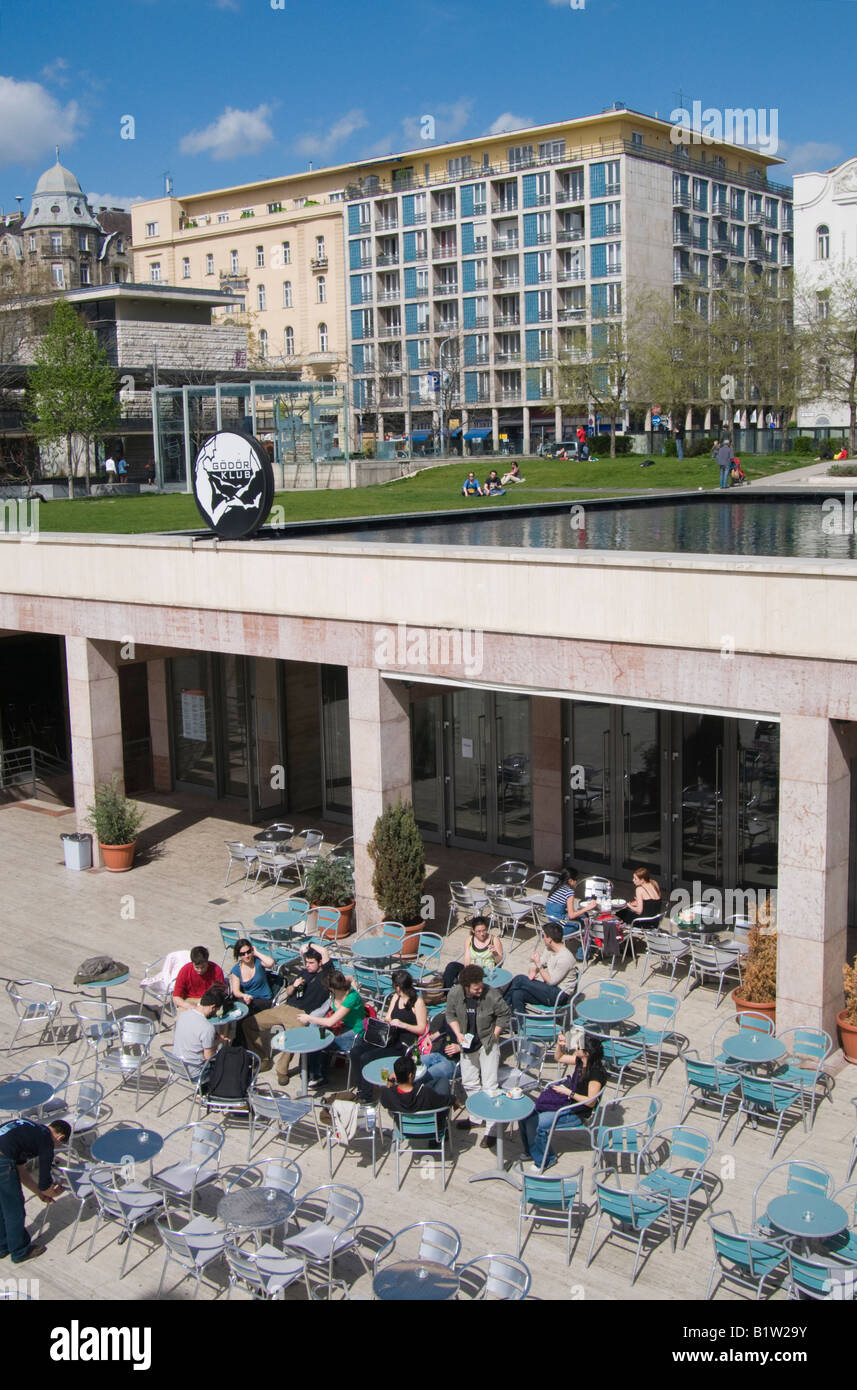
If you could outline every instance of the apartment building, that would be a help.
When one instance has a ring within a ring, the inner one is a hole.
[[[829,312],[830,283],[838,268],[857,261],[857,158],[852,158],[826,171],[801,174],[794,178],[795,218],[795,266],[799,284],[805,286],[806,294],[798,297],[797,312],[811,312],[822,318]],[[846,403],[820,399],[798,407],[797,424],[802,428],[849,428],[850,414]]]
[[[231,290],[244,301],[222,311],[225,320],[245,309],[255,365],[301,373],[309,380],[344,380],[346,356],[345,297],[342,226],[344,201],[343,170],[331,169],[182,197],[169,196],[134,205],[135,279],[201,289]]]

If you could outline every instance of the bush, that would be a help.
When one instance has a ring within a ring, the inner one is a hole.
[[[696,458],[706,456],[710,456],[715,442],[714,437],[694,440],[691,445],[685,449],[685,456],[689,458]]]
[[[588,441],[591,452],[595,453],[597,457],[602,458],[605,454],[609,456],[610,446],[610,437],[608,433],[599,435]],[[616,456],[627,455],[633,452],[631,436],[627,434],[617,435],[615,440]]]
[[[751,927],[748,937],[748,951],[743,972],[743,982],[740,992],[740,997],[751,1003],[773,1003],[776,999],[777,975],[777,938],[776,931],[763,935],[758,923]]]
[[[316,861],[308,871],[305,884],[305,894],[310,903],[328,907],[341,908],[348,905],[354,901],[354,887],[352,866],[348,859],[325,856]]]
[[[137,804],[126,799],[119,787],[119,775],[115,773],[110,783],[98,785],[95,790],[94,802],[88,809],[87,823],[94,828],[98,842],[103,845],[127,845],[135,841],[144,816]]]
[[[843,968],[843,973],[845,992],[845,1010],[847,1022],[852,1025],[857,1026],[857,956],[855,956],[854,964],[850,967],[846,964]]]
[[[674,437],[668,437],[664,443],[662,452],[664,457],[677,458],[677,444]]]
[[[857,463],[842,463],[832,465],[827,471],[827,476],[837,476],[850,477],[857,476]]]
[[[373,891],[384,918],[411,927],[421,920],[421,904],[425,875],[425,853],[411,804],[399,802],[386,808],[377,820],[367,849],[374,862]]]
[[[810,437],[804,436],[800,436],[792,441],[792,452],[801,456],[815,457],[818,452],[818,444],[816,440]]]

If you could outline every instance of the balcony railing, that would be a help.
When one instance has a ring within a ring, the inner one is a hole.
[[[358,259],[358,264],[359,268],[370,268],[373,264],[373,258],[370,256],[364,256]]]
[[[552,310],[540,310],[536,319],[540,322],[551,322],[553,318]]]
[[[512,388],[498,388],[495,394],[495,398],[499,401],[520,401],[522,397],[522,386]]]
[[[387,253],[378,255],[376,259],[376,263],[378,267],[399,266],[399,257],[397,253]]]
[[[691,197],[690,193],[674,189],[673,196],[673,205],[687,208],[691,208]]]
[[[506,215],[518,212],[518,205],[517,201],[512,202],[498,201],[492,203],[492,215]]]
[[[477,352],[470,355],[470,359],[465,361],[465,366],[474,365],[484,365],[490,363],[490,353],[486,352]]]
[[[527,352],[527,362],[549,361],[553,359],[554,354],[552,349],[539,349],[534,352]]]
[[[510,252],[519,250],[519,242],[518,238],[496,238],[492,243],[492,250],[495,252]]]
[[[386,325],[378,326],[378,338],[392,338],[401,336],[402,332],[402,326],[399,322],[398,324]]]
[[[495,289],[502,288],[511,288],[513,289],[520,288],[521,281],[519,276],[505,275],[495,275],[493,278],[493,285]]]
[[[488,277],[481,277],[474,280],[474,290],[484,290],[488,288]]]
[[[551,202],[551,197],[550,192],[546,194],[537,194],[536,199],[536,206],[548,206]]]
[[[559,308],[557,315],[558,322],[566,322],[584,319],[586,316],[586,310],[585,306],[571,308]]]
[[[706,251],[709,249],[708,241],[707,237],[696,234],[692,238],[692,244],[695,249]]]
[[[673,279],[675,283],[687,283],[695,281],[697,277],[694,271],[689,267],[674,267]]]
[[[414,260],[428,260],[428,253],[427,249],[417,249],[414,254]]]
[[[328,259],[326,255],[310,259],[313,272],[322,272],[328,270]]]
[[[728,216],[729,209],[729,205],[728,201],[720,200],[715,200],[712,204],[712,215],[717,216]]]
[[[473,249],[475,254],[479,254],[487,252],[488,242],[487,236],[476,238],[474,238],[474,244]]]
[[[468,394],[465,404],[467,405],[485,403],[489,403],[493,398],[490,391],[478,390]]]
[[[427,214],[424,212],[420,213],[414,213],[412,216],[411,221],[408,225],[424,225],[427,221]]]
[[[583,185],[574,184],[567,187],[558,187],[555,200],[557,204],[580,203],[584,201]]]
[[[585,277],[585,267],[560,267],[557,273],[557,281],[562,283],[583,280]]]
[[[456,217],[456,212],[454,208],[449,209],[445,208],[433,209],[431,219],[433,224],[454,221]]]
[[[432,260],[449,259],[455,259],[459,255],[456,247],[441,246],[436,248],[432,252]]]
[[[501,315],[495,316],[494,323],[495,327],[513,327],[521,325],[520,314],[516,315]]]
[[[558,243],[563,243],[579,241],[584,239],[584,232],[583,228],[562,228],[557,233],[556,239]]]
[[[376,218],[375,223],[375,228],[376,232],[385,232],[397,230],[399,225],[397,218],[388,218],[380,219]]]
[[[487,203],[482,202],[480,203],[474,203],[473,213],[474,217],[482,217],[487,215]]]
[[[690,229],[674,229],[673,240],[673,245],[691,246],[693,238]]]
[[[454,320],[440,320],[436,321],[433,331],[436,334],[453,334],[459,332],[459,323],[457,319]]]
[[[405,404],[403,395],[391,395],[382,393],[379,398],[379,404],[383,407],[387,407],[403,409]]]
[[[516,351],[502,352],[495,352],[495,361],[497,364],[508,363],[517,363],[522,361],[521,350]]]
[[[489,315],[477,315],[474,320],[474,327],[479,328],[485,328],[489,326]]]
[[[434,287],[434,293],[435,297],[443,297],[456,296],[459,292],[459,287],[457,282],[439,284]]]
[[[401,298],[401,290],[386,290],[378,292],[377,299],[379,303],[387,303],[398,302]]]

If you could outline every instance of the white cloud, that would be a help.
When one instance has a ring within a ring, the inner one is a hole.
[[[788,168],[792,173],[823,171],[840,162],[844,153],[840,146],[830,143],[808,141],[791,147],[786,142],[780,141],[778,153],[786,159]],[[776,181],[780,176],[781,166],[770,169],[770,176]]]
[[[84,123],[78,103],[72,101],[63,106],[39,84],[0,76],[0,167],[30,163],[52,149],[53,145],[67,146],[77,138]]]
[[[185,154],[209,153],[213,159],[219,160],[236,158],[241,155],[254,154],[274,138],[268,120],[274,108],[268,104],[263,104],[253,110],[244,111],[227,107],[215,121],[202,130],[188,133],[180,141],[180,151]]]
[[[145,200],[142,195],[126,196],[109,193],[87,192],[86,199],[91,207],[97,211],[99,207],[118,208],[129,211],[132,205]]]
[[[294,147],[298,153],[308,156],[327,156],[339,145],[343,143],[355,132],[365,127],[369,123],[363,111],[359,109],[352,109],[339,119],[323,134],[308,133],[295,139]]]
[[[535,124],[530,116],[520,116],[510,112],[503,112],[489,127],[486,134],[491,135],[497,135],[528,127]]]
[[[69,78],[68,74],[69,64],[67,60],[61,57],[57,57],[52,63],[48,64],[41,70],[40,75],[45,81],[52,82],[57,85],[63,86],[67,85]]]

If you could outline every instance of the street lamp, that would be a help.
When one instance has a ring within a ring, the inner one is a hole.
[[[439,378],[438,388],[439,396],[440,431],[441,437],[441,454],[446,458],[445,437],[445,411],[443,395],[443,355],[444,349],[447,345],[456,341],[455,337],[448,337],[441,341],[438,354]]]

